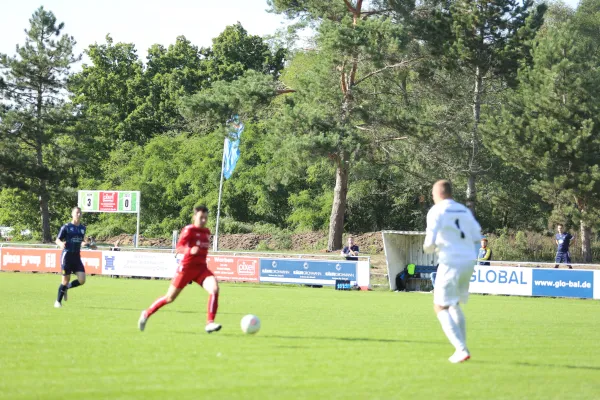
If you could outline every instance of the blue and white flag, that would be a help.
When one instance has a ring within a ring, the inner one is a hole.
[[[240,122],[236,115],[231,125],[229,133],[225,140],[224,147],[223,176],[228,180],[232,175],[240,155],[239,145],[241,135],[244,129],[244,124]]]

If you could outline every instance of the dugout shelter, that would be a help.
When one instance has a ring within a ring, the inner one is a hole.
[[[387,267],[387,273],[390,289],[393,291],[397,289],[396,284],[396,276],[407,267],[408,264],[414,264],[418,266],[434,266],[438,263],[436,254],[425,254],[423,250],[423,243],[425,236],[425,232],[409,231],[382,231],[384,249]]]

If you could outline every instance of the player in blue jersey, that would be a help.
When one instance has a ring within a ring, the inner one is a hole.
[[[83,285],[86,280],[85,270],[80,254],[82,244],[88,247],[96,247],[84,240],[86,231],[86,227],[81,224],[81,209],[77,207],[72,208],[72,221],[62,226],[55,242],[62,249],[61,264],[62,280],[58,290],[58,295],[55,304],[56,309],[62,307],[62,300],[67,300],[67,289],[74,288]],[[69,283],[71,274],[75,274],[77,279]]]
[[[575,239],[574,236],[569,233],[564,231],[564,226],[561,224],[557,224],[557,233],[555,236],[555,243],[557,246],[557,251],[555,261],[555,268],[559,268],[559,264],[567,264],[568,268],[572,270],[571,262],[571,258],[569,249],[572,242],[574,243]]]

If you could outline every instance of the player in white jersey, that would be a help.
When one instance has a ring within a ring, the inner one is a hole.
[[[468,302],[469,285],[477,257],[477,245],[482,237],[480,225],[468,208],[452,199],[452,187],[449,181],[443,180],[435,183],[432,190],[432,196],[435,204],[430,210],[427,216],[426,238],[423,247],[426,253],[437,252],[439,264],[436,278],[434,294],[434,308],[443,330],[450,342],[455,348],[455,352],[448,360],[453,363],[459,363],[467,360],[471,357],[466,344],[466,321],[459,304]]]

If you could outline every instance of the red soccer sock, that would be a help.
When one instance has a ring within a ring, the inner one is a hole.
[[[214,322],[215,317],[217,313],[218,305],[218,293],[214,294],[210,294],[208,301],[207,320],[210,324],[210,322]]]
[[[166,296],[165,298],[164,296],[159,298],[146,310],[146,315],[147,319],[149,317],[165,305],[167,304]]]

